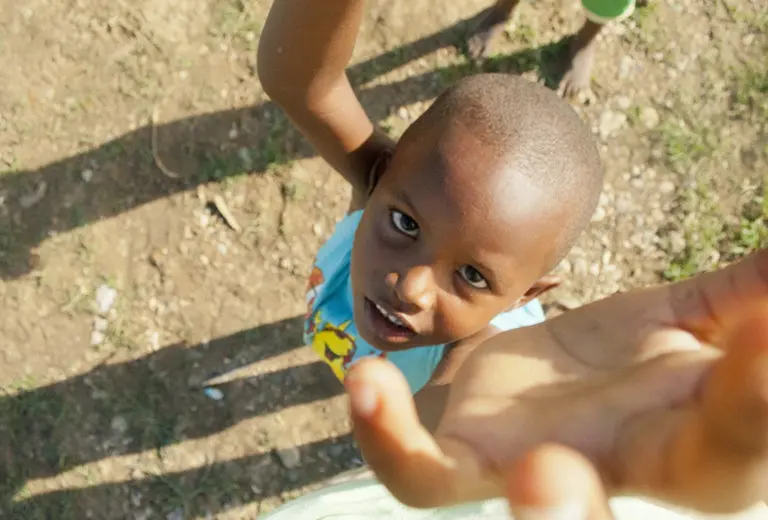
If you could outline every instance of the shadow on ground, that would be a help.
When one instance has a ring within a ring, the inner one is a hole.
[[[255,106],[190,117],[155,127],[146,126],[108,142],[95,149],[45,166],[37,170],[6,172],[0,175],[0,194],[5,194],[7,207],[5,213],[0,213],[0,278],[11,279],[22,276],[35,268],[37,256],[35,250],[47,237],[95,222],[178,192],[189,190],[202,183],[221,180],[246,171],[262,175],[270,166],[301,158],[312,157],[314,153],[287,121],[278,107],[270,102]],[[364,87],[373,79],[437,49],[462,42],[466,29],[477,22],[475,17],[351,67],[348,72],[364,106],[374,121],[380,121],[387,117],[392,107],[430,99],[458,78],[480,71],[518,73],[538,69],[552,87],[556,81],[560,51],[564,46],[562,41],[508,55],[489,59],[478,65],[469,62],[435,70],[386,85]],[[154,130],[158,151],[168,169],[179,173],[179,178],[169,178],[157,168],[151,145]],[[82,182],[81,172],[98,168],[99,174],[89,183]],[[235,124],[241,131],[234,141],[227,136]],[[27,207],[36,194],[43,196],[35,206]],[[243,159],[242,148],[251,152]]]
[[[301,471],[286,469],[274,462],[275,455],[269,451],[233,461],[211,463],[193,471],[136,478],[125,484],[104,484],[81,489],[57,491],[24,499],[23,486],[30,480],[51,477],[82,465],[103,459],[149,450],[161,450],[182,441],[189,441],[217,433],[252,417],[273,413],[292,406],[323,400],[341,394],[344,389],[320,361],[256,376],[241,378],[215,386],[226,396],[220,402],[207,398],[199,384],[223,372],[282,354],[301,344],[302,317],[298,316],[196,346],[172,345],[133,361],[101,365],[80,376],[56,384],[0,395],[0,518],[81,518],[88,509],[102,509],[106,503],[118,508],[107,518],[121,518],[129,512],[118,509],[131,504],[131,496],[145,495],[164,509],[208,502],[215,509],[236,500],[250,500],[283,492],[288,481],[298,488],[353,467],[357,454],[349,437],[333,438],[301,447]],[[253,491],[248,497],[239,496],[243,489]],[[274,439],[263,439],[264,447],[273,443]]]

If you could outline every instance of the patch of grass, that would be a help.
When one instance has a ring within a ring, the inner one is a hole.
[[[230,43],[235,43],[251,52],[256,50],[263,23],[262,19],[253,12],[253,4],[242,0],[230,0],[215,3],[216,7],[214,12],[211,33],[215,36],[225,39]]]
[[[204,503],[211,503],[226,504],[241,498],[243,485],[221,465],[203,467],[198,474],[191,476],[160,475],[153,479],[150,485],[150,494],[158,509],[166,515],[179,508],[183,509],[188,516],[203,512],[196,510]],[[242,497],[247,499],[251,497]]]
[[[768,71],[763,67],[749,67],[736,74],[732,92],[732,101],[739,111],[746,111],[754,113],[763,118],[768,117]]]
[[[268,132],[259,145],[253,152],[256,156],[253,165],[255,169],[268,172],[273,170],[279,166],[285,165],[290,163],[290,158],[286,152],[285,141],[289,139],[291,134],[288,130],[290,125],[285,116],[280,112],[274,112],[268,120],[269,128]]]
[[[27,492],[25,486],[28,479],[36,475],[34,466],[43,466],[55,474],[63,464],[65,456],[62,451],[63,431],[69,424],[69,409],[63,396],[39,389],[34,379],[28,377],[0,388],[0,453],[5,454],[0,471],[0,510],[11,513],[7,518],[43,519],[52,518],[72,519],[72,503],[64,497],[59,501],[48,503],[45,509],[33,508],[17,501],[23,500]]]
[[[729,255],[732,257],[739,257],[747,255],[759,249],[768,247],[768,184],[765,184],[761,196],[757,197],[745,205],[743,209],[739,224],[731,233],[730,248]]]
[[[657,1],[650,1],[645,5],[636,7],[632,17],[640,31],[647,31],[654,17],[657,7]]]
[[[708,125],[700,124],[692,118],[673,117],[665,120],[659,129],[658,136],[664,149],[666,161],[673,170],[683,172],[702,159],[713,155],[717,149],[717,139],[713,131]]]
[[[717,205],[714,194],[707,187],[706,183],[701,182],[683,201],[687,215],[684,222],[685,247],[681,253],[673,258],[663,275],[668,281],[676,281],[688,278],[700,272],[715,269],[724,261],[732,261],[747,255],[761,248],[768,247],[768,188],[764,188],[762,194],[756,197],[745,205],[737,226],[727,226],[725,216]]]
[[[120,415],[124,417],[129,425],[128,433],[138,449],[150,449],[159,450],[177,441],[175,430],[178,421],[177,414],[173,412],[171,391],[164,379],[147,369],[137,376],[142,378],[140,383],[133,387],[130,392],[125,392],[102,404],[101,417],[108,421],[115,415]]]
[[[199,172],[199,180],[204,183],[207,182],[218,182],[230,177],[236,176],[244,173],[244,168],[242,159],[236,154],[232,153],[225,155],[206,153],[201,162],[201,166]]]

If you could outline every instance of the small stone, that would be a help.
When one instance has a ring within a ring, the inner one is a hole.
[[[621,59],[619,65],[619,78],[623,79],[627,78],[631,73],[634,66],[634,60],[631,56],[625,55]]]
[[[153,352],[157,352],[160,348],[160,334],[156,331],[152,331],[147,334],[148,338],[147,339],[149,349]]]
[[[598,206],[595,210],[595,211],[591,219],[592,222],[599,222],[603,220],[606,216],[606,211],[604,207],[600,206]]]
[[[222,256],[226,256],[228,249],[226,245],[227,244],[219,243],[217,246],[217,250]]]
[[[585,277],[588,272],[588,264],[585,258],[576,258],[572,263],[573,274],[578,277]]]
[[[314,235],[318,237],[322,235],[322,225],[319,223],[314,223],[312,227],[312,231]]]
[[[236,139],[238,137],[239,133],[236,127],[233,126],[230,130],[228,134],[229,139],[232,140]]]
[[[203,391],[206,396],[213,400],[217,401],[221,401],[224,397],[224,393],[220,389],[216,388],[205,388]]]
[[[398,115],[401,119],[406,120],[406,121],[410,119],[410,116],[407,109],[403,106],[402,106],[397,111]]]
[[[664,180],[666,181],[662,181],[659,185],[659,191],[663,194],[667,194],[671,193],[675,191],[675,185],[672,181]]]
[[[209,258],[205,255],[200,255],[200,262],[203,266],[207,266],[211,263],[210,262]]]
[[[579,299],[571,295],[567,294],[562,294],[564,295],[559,295],[556,299],[557,304],[566,309],[569,310],[575,309],[581,307],[583,304]]]
[[[640,112],[639,118],[642,123],[646,128],[651,129],[655,128],[660,122],[660,118],[658,112],[652,107],[643,107]]]
[[[674,230],[669,232],[668,239],[669,253],[676,255],[682,253],[685,249],[686,245],[686,241],[684,235],[679,231]]]
[[[253,159],[251,151],[249,148],[241,147],[243,148],[239,148],[237,153],[239,158],[242,165],[246,170],[250,170],[253,166]]]
[[[606,110],[601,114],[599,126],[599,132],[602,139],[606,139],[615,132],[620,129],[626,124],[627,116],[623,113],[610,110]]]
[[[284,257],[279,260],[279,267],[282,269],[290,269],[291,265],[290,259],[286,257]]]
[[[91,346],[96,346],[100,345],[104,342],[105,338],[105,334],[104,333],[100,331],[94,330],[91,334],[90,343],[91,341]]]
[[[628,97],[624,96],[620,96],[616,98],[616,103],[619,108],[623,110],[627,110],[629,109],[631,105],[631,101]]]
[[[107,331],[106,330],[108,326],[108,320],[102,317],[97,317],[94,319],[93,330],[101,332]]]
[[[111,422],[111,427],[113,431],[121,435],[125,433],[128,429],[128,422],[124,417],[120,416],[115,416]]]
[[[593,263],[589,268],[589,274],[593,276],[598,276],[600,273],[600,264],[596,263]]]
[[[81,172],[81,177],[83,181],[87,183],[91,181],[93,177],[93,170],[91,169],[86,169]]]
[[[300,463],[300,450],[296,447],[290,447],[285,449],[277,450],[276,454],[281,463],[285,468],[290,469],[297,467]]]
[[[184,513],[183,508],[179,507],[172,512],[170,513],[166,516],[166,520],[183,520],[184,518]]]
[[[117,291],[105,284],[103,284],[96,290],[96,301],[97,311],[101,314],[106,314],[111,309],[115,302],[117,297]]]
[[[753,43],[755,39],[755,35],[753,33],[749,33],[742,38],[742,44],[745,46],[749,46]]]
[[[344,451],[344,446],[343,446],[339,444],[332,444],[329,449],[329,453],[332,458],[337,459],[341,457],[343,455]]]

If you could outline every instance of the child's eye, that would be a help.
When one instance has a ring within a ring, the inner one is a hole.
[[[486,280],[483,276],[478,270],[473,267],[469,265],[462,265],[458,270],[458,272],[463,279],[471,286],[478,289],[484,289],[488,288],[488,284]]]
[[[390,210],[391,223],[395,229],[404,234],[413,238],[417,237],[419,232],[419,227],[415,220],[409,216],[397,210]]]

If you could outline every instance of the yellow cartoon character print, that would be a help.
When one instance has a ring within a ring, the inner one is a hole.
[[[351,321],[347,321],[336,327],[329,323],[325,323],[322,327],[319,327],[319,317],[316,315],[315,319],[318,325],[312,343],[312,348],[331,368],[339,380],[343,381],[345,376],[346,368],[352,359],[356,349],[355,339],[344,330],[350,325]]]

